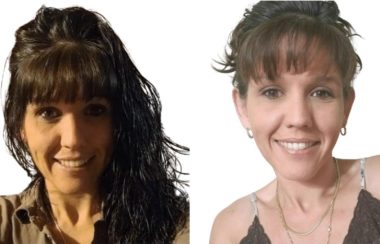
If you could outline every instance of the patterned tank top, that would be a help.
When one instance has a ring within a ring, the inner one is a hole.
[[[348,232],[344,239],[343,244],[380,244],[380,200],[374,197],[366,190],[365,173],[365,159],[360,159],[360,183],[361,189],[358,196],[358,200],[354,212],[354,214],[349,226]],[[240,242],[240,244],[270,244],[271,242],[259,220],[259,213],[257,207],[257,201],[256,194],[252,193],[252,203],[255,216],[253,222],[249,228],[247,234]]]

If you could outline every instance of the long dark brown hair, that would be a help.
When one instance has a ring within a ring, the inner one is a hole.
[[[43,177],[35,166],[20,134],[27,104],[60,101],[72,102],[79,98],[89,99],[95,96],[104,97],[109,100],[112,108],[113,134],[113,153],[111,161],[100,180],[100,190],[104,203],[103,213],[107,228],[110,243],[171,243],[178,231],[187,223],[189,210],[188,197],[184,189],[185,182],[180,180],[181,166],[175,154],[188,152],[188,149],[175,143],[164,134],[161,122],[161,105],[157,91],[151,83],[143,77],[132,62],[122,42],[112,29],[104,17],[97,13],[78,7],[61,9],[42,7],[33,20],[22,26],[16,31],[16,41],[9,60],[11,76],[4,109],[6,143],[13,156],[32,179],[32,185]]]

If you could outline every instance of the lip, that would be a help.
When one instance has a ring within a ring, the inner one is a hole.
[[[306,152],[307,150],[312,148],[320,143],[320,142],[316,140],[306,139],[300,139],[290,138],[292,139],[287,139],[275,140],[275,141],[280,147],[293,154],[298,153]]]
[[[91,157],[85,157],[67,158],[55,158],[55,162],[56,162],[63,167],[67,169],[79,169],[84,167],[95,157],[93,156]]]

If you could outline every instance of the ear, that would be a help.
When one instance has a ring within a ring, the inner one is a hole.
[[[236,111],[239,117],[240,121],[244,128],[251,128],[251,127],[248,116],[246,103],[246,99],[241,97],[238,90],[235,87],[232,92],[232,95]]]
[[[347,96],[345,97],[344,106],[344,110],[345,122],[344,126],[346,125],[348,118],[352,108],[353,103],[355,99],[355,93],[354,89],[350,88],[348,92],[347,91]]]
[[[23,126],[20,130],[19,135],[19,136],[25,145],[27,145],[27,139],[25,134],[25,130]]]

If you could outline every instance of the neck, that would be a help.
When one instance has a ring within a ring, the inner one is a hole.
[[[75,226],[90,221],[94,222],[101,218],[100,198],[98,192],[90,192],[70,194],[64,194],[60,192],[52,190],[47,189],[47,193],[51,207],[53,216],[57,222],[61,224]]]
[[[288,180],[277,176],[277,183],[279,198],[283,207],[283,208],[287,208],[298,209],[303,212],[308,212],[309,210],[317,208],[321,206],[325,206],[325,202],[330,202],[332,197],[337,189],[337,169],[338,165],[334,162],[335,163],[326,163],[324,167],[320,169],[317,175],[311,179],[306,181],[298,181]]]

